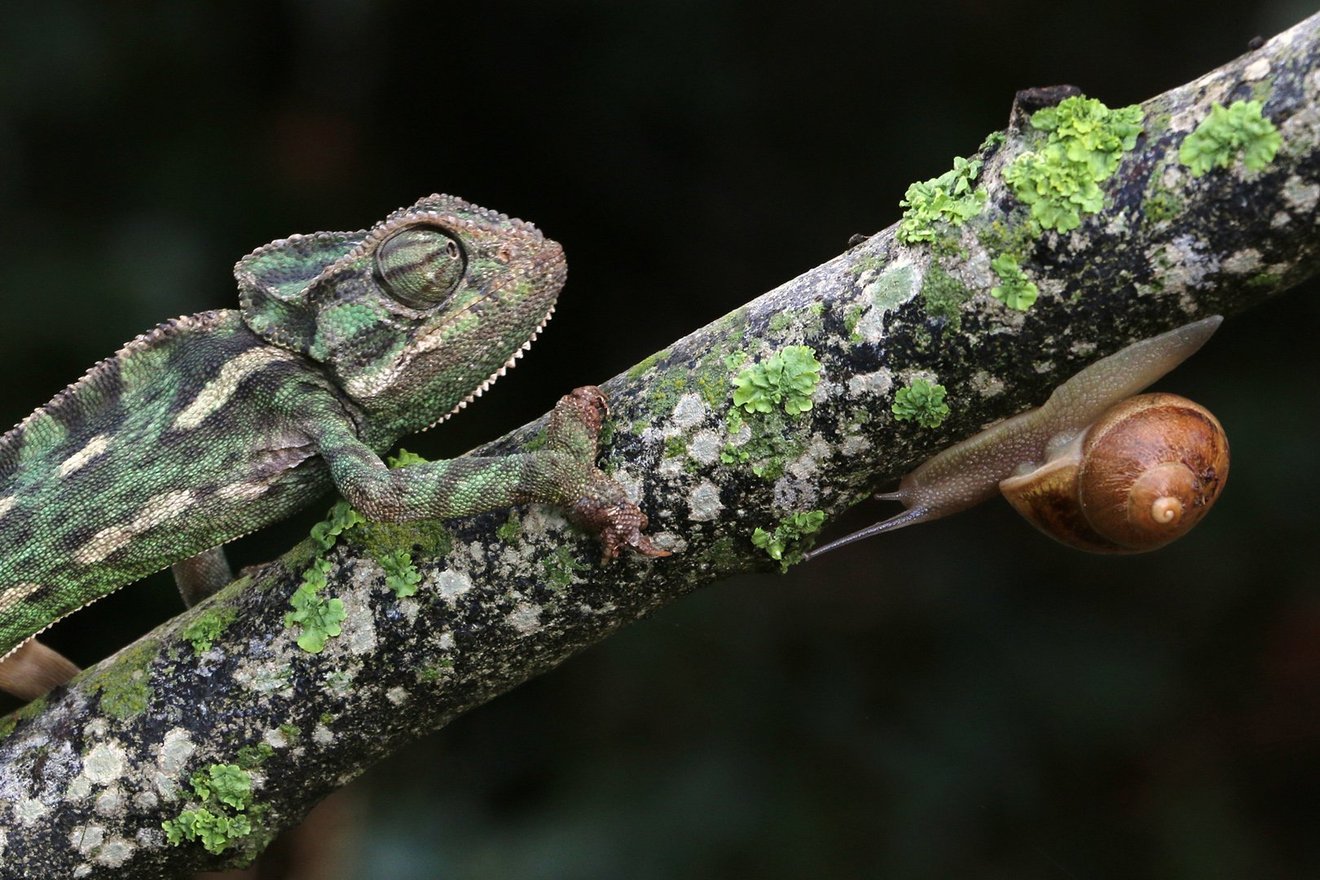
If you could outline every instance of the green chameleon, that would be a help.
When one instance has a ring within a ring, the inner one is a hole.
[[[30,700],[69,678],[78,669],[31,637],[79,607],[171,564],[189,605],[230,580],[222,544],[291,514],[335,487],[364,517],[389,521],[457,517],[525,502],[553,503],[601,540],[606,561],[628,546],[647,556],[669,555],[642,534],[647,518],[593,462],[606,401],[596,387],[578,388],[555,405],[542,449],[499,457],[466,457],[388,469],[379,457],[403,435],[429,428],[478,396],[526,350],[549,318],[567,273],[562,248],[531,225],[444,195],[433,195],[394,213],[371,230],[294,235],[256,250],[235,265],[241,309],[205,312],[169,321],[128,343],[0,439],[0,689]]]

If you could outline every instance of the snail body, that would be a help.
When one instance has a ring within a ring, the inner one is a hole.
[[[1173,394],[1136,395],[1199,349],[1217,329],[1223,318],[1213,316],[1131,345],[1091,365],[1061,384],[1042,406],[1008,418],[929,459],[902,479],[897,491],[875,497],[902,502],[907,509],[897,515],[811,552],[807,559],[859,539],[958,512],[1002,492],[1012,505],[1039,529],[1068,545],[1095,552],[1141,552],[1167,544],[1197,523],[1221,491],[1228,472],[1228,445],[1220,424],[1205,408]]]

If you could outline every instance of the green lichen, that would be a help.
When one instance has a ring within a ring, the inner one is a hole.
[[[903,243],[935,242],[939,234],[936,223],[958,227],[981,211],[988,196],[983,188],[973,188],[973,183],[979,174],[982,164],[980,160],[955,157],[953,168],[936,178],[911,184],[899,204],[905,209],[896,233],[896,238]]]
[[[341,499],[332,506],[326,519],[314,525],[310,531],[310,536],[321,552],[325,552],[333,548],[342,533],[366,521],[346,500]]]
[[[1032,222],[1006,223],[1000,218],[982,226],[978,231],[978,240],[987,252],[995,254],[1008,254],[1017,259],[1019,263],[1029,258],[1039,235],[1039,228],[1033,228]]]
[[[658,363],[661,360],[669,356],[672,352],[672,348],[666,348],[647,357],[628,370],[626,374],[629,379],[635,380],[639,378]]]
[[[796,415],[812,409],[812,396],[820,380],[820,365],[812,348],[804,345],[786,347],[766,358],[743,369],[732,381],[735,388],[733,399],[735,407],[741,407],[748,413],[769,413],[779,406],[789,415]]]
[[[444,524],[442,520],[417,520],[406,522],[388,522],[366,521],[344,536],[348,542],[363,549],[367,554],[378,561],[389,555],[405,552],[417,558],[432,559],[444,557],[452,551],[454,542],[453,534]]]
[[[730,442],[721,450],[720,459],[723,464],[733,466],[749,465],[754,476],[773,481],[783,475],[788,463],[801,454],[806,440],[802,423],[778,410],[765,414],[758,414],[756,418],[745,420],[741,410],[733,408],[728,413],[727,428],[730,437],[739,435],[746,424],[751,436],[744,442],[737,444]]]
[[[945,402],[946,390],[942,385],[932,383],[922,378],[916,378],[907,386],[898,390],[891,411],[899,421],[916,420],[921,427],[932,428],[939,426],[951,412]]]
[[[147,639],[125,649],[115,659],[111,666],[89,684],[91,691],[100,695],[100,710],[118,719],[128,719],[136,716],[146,709],[153,692],[149,684],[150,665],[158,655],[160,645],[155,639]]]
[[[302,731],[299,726],[291,723],[284,723],[278,726],[279,733],[288,744],[293,744],[301,737]]]
[[[221,854],[234,843],[249,836],[253,829],[247,812],[251,806],[252,782],[248,772],[236,764],[212,764],[204,771],[196,773],[189,780],[197,800],[204,804],[211,803],[215,811],[206,806],[183,810],[177,818],[161,822],[167,841],[172,847],[186,842],[200,841],[206,850],[214,854]]]
[[[260,766],[274,754],[274,748],[268,743],[263,741],[252,745],[246,745],[239,748],[237,754],[237,765],[244,770],[253,770]]]
[[[1275,84],[1275,77],[1271,75],[1262,78],[1253,82],[1251,86],[1251,99],[1263,103],[1267,101],[1273,91]]]
[[[718,570],[736,567],[739,554],[738,542],[731,536],[726,535],[715,540],[706,550],[703,555],[705,561]]]
[[[1172,118],[1170,110],[1164,109],[1147,113],[1143,119],[1143,130],[1148,139],[1155,139],[1170,130]]]
[[[561,589],[569,587],[572,583],[577,573],[590,570],[591,566],[580,561],[575,557],[572,550],[566,546],[560,546],[542,560],[542,567],[544,574],[552,589]]]
[[[726,427],[728,434],[732,436],[739,434],[742,430],[746,423],[741,410],[735,407],[729,409],[726,421]]]
[[[922,352],[926,352],[932,350],[934,339],[933,335],[929,327],[925,323],[914,325],[910,334],[916,350]]]
[[[884,256],[876,253],[868,253],[857,258],[853,264],[850,271],[855,280],[868,272],[878,273],[883,269],[887,262]]]
[[[1259,171],[1272,162],[1283,140],[1272,122],[1262,115],[1262,103],[1256,100],[1246,101],[1239,100],[1226,107],[1219,103],[1212,106],[1210,113],[1183,142],[1179,150],[1179,162],[1190,169],[1193,176],[1200,177],[1215,167],[1227,168],[1240,157],[1248,170]]]
[[[1038,295],[1037,285],[1030,281],[1015,258],[1009,254],[1001,254],[991,261],[991,267],[1000,280],[1000,284],[990,289],[991,296],[1013,309],[1024,311],[1030,308],[1036,300]]]
[[[728,374],[736,366],[730,366],[730,361],[735,361],[739,364],[748,357],[745,351],[737,350],[729,352],[716,348],[703,355],[688,375],[691,383],[704,402],[713,409],[724,405],[730,393]],[[809,309],[799,310],[797,314],[802,317],[804,329],[810,334],[818,332],[809,328],[820,325],[819,314]]]
[[[510,510],[507,518],[496,530],[496,537],[503,542],[508,543],[516,543],[520,538],[522,531],[521,521],[516,510]]]
[[[436,683],[451,673],[454,667],[453,661],[448,658],[443,658],[432,664],[421,668],[417,673],[417,680],[422,683]]]
[[[212,764],[205,771],[194,774],[190,781],[194,792],[203,803],[214,796],[217,801],[236,810],[245,810],[250,803],[252,790],[251,776],[242,768],[235,764]]]
[[[1032,220],[1041,228],[1067,232],[1079,226],[1082,215],[1098,212],[1103,207],[1104,195],[1099,186],[1115,172],[1123,154],[1133,148],[1142,129],[1142,109],[1137,105],[1111,110],[1098,100],[1073,95],[1053,107],[1043,108],[1031,116],[1033,128],[1047,133],[1045,141],[1037,149],[1021,154],[1005,169],[1003,177],[1018,199],[1030,207]]]
[[[824,306],[822,302],[814,302],[804,308],[776,312],[770,319],[767,325],[769,331],[778,334],[797,326],[805,336],[817,335],[820,329]]]
[[[48,696],[44,695],[29,702],[19,709],[0,719],[0,738],[6,737],[14,731],[19,723],[36,717],[43,712],[47,704]]]
[[[653,411],[664,413],[672,412],[681,397],[688,391],[689,379],[689,372],[681,369],[675,369],[662,374],[660,378],[653,382],[652,391],[649,398]]]
[[[327,576],[332,566],[327,559],[316,559],[304,573],[302,583],[295,591],[288,602],[295,610],[285,613],[284,622],[286,627],[301,629],[296,641],[302,650],[315,654],[321,652],[329,639],[340,635],[342,629],[341,625],[347,616],[343,601],[337,597],[324,597],[319,593],[327,584]]]
[[[686,455],[687,445],[685,440],[681,435],[678,435],[667,438],[664,445],[663,458],[678,458]]]
[[[300,585],[290,597],[289,603],[293,610],[285,614],[285,627],[298,628],[297,645],[310,653],[321,653],[329,639],[339,635],[347,615],[342,599],[322,595],[332,566],[326,556],[341,537],[362,549],[385,568],[387,586],[400,597],[413,595],[422,578],[413,562],[414,554],[429,558],[444,556],[452,550],[453,536],[440,520],[421,520],[404,523],[373,522],[366,519],[341,498],[331,508],[326,519],[313,526],[310,534],[316,553],[304,571]],[[390,468],[413,466],[427,461],[423,456],[401,449],[385,461]]]
[[[818,510],[792,513],[782,519],[771,532],[759,527],[755,528],[751,539],[754,546],[763,549],[771,559],[780,562],[781,571],[785,571],[792,565],[800,561],[805,550],[804,541],[806,537],[819,531],[825,520],[825,512]]]
[[[718,363],[725,369],[724,389],[729,387],[728,371],[744,367],[732,380],[734,405],[727,411],[725,428],[730,437],[738,437],[748,430],[751,436],[744,442],[726,444],[719,457],[724,465],[749,466],[755,475],[772,481],[782,475],[788,462],[800,453],[803,442],[803,423],[794,417],[811,408],[811,398],[818,384],[820,365],[808,346],[789,346],[759,362],[744,366],[747,356],[743,350],[717,356]],[[813,312],[818,319],[824,308]]]
[[[927,314],[932,317],[946,321],[951,329],[956,332],[961,329],[960,307],[972,297],[972,291],[937,264],[932,262],[924,275],[920,292]]]
[[[428,463],[428,459],[418,454],[400,447],[397,453],[387,456],[386,461],[387,466],[392,469]]]
[[[1152,224],[1164,222],[1173,218],[1182,210],[1183,205],[1182,200],[1172,193],[1164,189],[1159,189],[1146,198],[1144,205],[1144,211],[1145,219]]]
[[[237,610],[231,607],[220,607],[207,609],[183,628],[182,637],[190,642],[198,655],[210,650],[214,642],[237,617]]]
[[[916,269],[911,265],[902,265],[884,273],[864,287],[863,292],[871,297],[873,306],[883,313],[896,309],[910,300],[914,293]]]
[[[328,674],[325,678],[326,690],[331,693],[339,695],[347,695],[353,685],[353,676],[341,670],[337,670]]]
[[[1006,133],[1002,130],[998,130],[987,135],[978,149],[978,153],[987,153],[1003,145],[1007,139]]]
[[[185,842],[200,841],[207,851],[214,854],[221,854],[233,843],[246,837],[252,833],[250,821],[245,814],[230,815],[222,813],[216,814],[205,808],[183,810],[176,819],[162,822],[168,844],[175,847]]]
[[[393,591],[398,598],[404,598],[415,594],[422,579],[422,575],[413,563],[411,554],[402,550],[384,554],[378,560],[386,576],[386,586]]]
[[[849,335],[849,341],[855,344],[863,341],[861,334],[856,329],[864,310],[864,306],[860,305],[853,305],[846,310],[844,316],[844,323],[845,329]]]

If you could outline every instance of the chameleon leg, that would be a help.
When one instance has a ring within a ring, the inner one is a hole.
[[[572,520],[599,538],[606,559],[617,557],[625,545],[646,556],[670,555],[640,532],[647,524],[646,516],[627,498],[621,486],[594,466],[597,439],[605,411],[605,399],[598,389],[587,386],[561,398],[551,415],[545,446],[537,451],[497,457],[469,457],[416,464],[388,470],[373,450],[359,440],[348,423],[320,424],[313,433],[341,494],[369,519],[388,521],[458,517],[528,502],[544,502],[563,508]]]
[[[60,654],[42,644],[34,638],[26,641],[0,662],[0,689],[28,702],[43,695],[55,687],[65,683],[79,672],[79,668]]]
[[[186,607],[191,607],[213,594],[230,582],[233,577],[223,546],[218,546],[173,564],[171,568],[177,585]]]

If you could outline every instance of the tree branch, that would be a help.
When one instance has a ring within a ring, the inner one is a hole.
[[[1059,381],[1121,346],[1210,313],[1233,314],[1315,273],[1320,170],[1320,17],[1314,17],[1211,74],[1143,103],[1144,133],[1103,186],[1105,206],[1070,233],[1032,231],[1026,208],[1003,181],[1004,168],[1040,141],[1022,96],[1005,139],[982,150],[985,207],[960,228],[939,225],[930,244],[900,245],[893,227],[687,337],[605,385],[614,409],[605,463],[652,515],[653,528],[676,556],[599,565],[597,548],[553,512],[537,508],[391,532],[349,531],[328,553],[309,540],[0,724],[0,876],[148,877],[244,862],[329,793],[399,746],[539,673],[696,587],[733,573],[774,568],[775,562],[751,540],[755,527],[778,536],[791,559],[802,524],[784,523],[789,514],[822,511],[827,519],[981,425],[1042,401]],[[1283,136],[1279,154],[1261,171],[1248,171],[1241,159],[1196,178],[1178,159],[1179,146],[1215,105],[1254,97]],[[734,413],[732,379],[749,365],[796,344],[811,346],[823,368],[808,412]],[[299,627],[285,625],[290,598],[317,556],[331,563],[323,593],[344,603],[343,631],[315,655],[297,646]],[[951,414],[934,429],[892,417],[895,390],[918,375],[946,386]],[[1013,311],[989,294],[1001,281],[990,262],[1010,250],[1041,295],[1028,312]],[[417,594],[402,599],[386,586],[383,548],[412,547],[421,581]],[[169,845],[161,822],[208,824],[215,855],[196,842]],[[221,802],[216,786],[232,764],[252,785],[251,795]],[[481,454],[512,450],[535,439],[538,422],[489,445]]]

